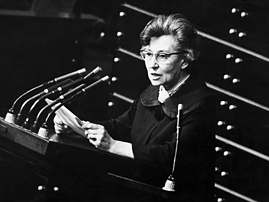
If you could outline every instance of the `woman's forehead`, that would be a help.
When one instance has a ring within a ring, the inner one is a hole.
[[[164,51],[175,50],[177,46],[177,42],[175,37],[171,35],[164,35],[160,37],[155,37],[151,39],[150,44],[147,46],[146,47],[153,51],[159,51],[163,50]]]

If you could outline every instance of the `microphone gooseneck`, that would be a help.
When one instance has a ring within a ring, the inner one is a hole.
[[[5,120],[6,121],[10,123],[15,123],[15,120],[16,108],[19,102],[25,98],[26,97],[30,95],[34,92],[41,89],[46,87],[50,85],[51,84],[52,84],[53,79],[52,81],[44,83],[33,88],[27,91],[21,95],[13,102],[12,106],[8,111],[6,115]]]
[[[15,123],[15,121],[17,110],[17,105],[22,101],[26,99],[27,99],[28,96],[30,96],[37,91],[41,89],[46,88],[49,86],[54,84],[65,79],[67,79],[76,75],[80,75],[85,73],[87,69],[83,68],[82,69],[69,73],[59,77],[54,78],[54,79],[37,86],[27,91],[21,95],[14,101],[12,106],[8,111],[4,120],[10,123]]]
[[[59,98],[48,105],[47,104],[46,108],[52,107],[52,106],[57,104],[57,103],[61,102],[61,103],[54,107],[53,110],[50,111],[41,127],[40,128],[37,134],[43,137],[46,137],[46,135],[48,127],[48,122],[54,113],[62,106],[74,98],[82,94],[82,93],[85,94],[88,90],[97,85],[108,80],[109,80],[109,76],[104,76],[104,77],[100,79],[86,87],[82,87],[82,88],[79,87],[75,94],[74,94],[70,97],[68,99],[64,99],[67,95],[60,96]],[[33,132],[37,131],[38,123],[39,123],[38,116],[32,129]],[[41,113],[43,113],[42,111]]]
[[[86,68],[81,68],[83,69],[80,69],[76,71],[63,75],[53,79],[51,82],[58,82],[74,76],[76,75],[80,75],[80,76],[87,72]]]
[[[31,129],[32,132],[37,132],[37,130],[40,120],[41,115],[47,110],[51,108],[53,106],[65,99],[69,96],[73,94],[74,93],[75,93],[81,89],[86,86],[86,84],[82,84],[73,89],[62,95],[58,98],[49,104],[43,107],[38,113],[38,115],[37,115],[33,125]]]
[[[57,89],[50,92],[42,96],[34,102],[34,103],[31,107],[28,113],[24,123],[23,126],[24,128],[29,129],[30,125],[30,118],[32,114],[34,109],[38,104],[39,103],[47,98],[53,94],[61,94],[65,92],[67,90],[75,86],[84,82],[89,78],[101,71],[102,71],[102,69],[101,67],[97,67],[85,76],[76,80],[61,87],[61,86],[57,88]]]
[[[174,176],[175,168],[176,164],[176,160],[178,151],[179,137],[180,139],[182,124],[183,106],[182,104],[178,104],[177,124],[176,127],[176,141],[174,157],[173,162],[171,175],[168,178],[166,182],[164,187],[162,189],[166,191],[171,191],[171,192],[175,191],[176,181],[175,183]]]
[[[71,79],[66,79],[68,80],[65,80],[51,87],[46,89],[39,93],[29,98],[22,104],[18,114],[17,115],[15,122],[18,125],[22,125],[22,119],[23,111],[25,111],[26,106],[32,101],[38,98],[43,95],[48,93],[54,90],[55,89],[59,88],[58,87],[63,85],[72,81]]]

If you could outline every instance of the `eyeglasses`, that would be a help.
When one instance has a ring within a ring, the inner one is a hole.
[[[142,58],[142,59],[147,60],[151,60],[154,55],[156,60],[159,64],[160,63],[164,64],[168,62],[171,55],[180,54],[185,52],[186,51],[182,51],[170,53],[157,53],[155,54],[149,51],[142,49],[140,50],[140,54]]]

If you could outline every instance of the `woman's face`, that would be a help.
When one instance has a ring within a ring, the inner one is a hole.
[[[184,60],[184,52],[177,50],[175,45],[178,44],[176,40],[173,36],[169,35],[164,35],[157,38],[152,38],[148,46],[143,47],[143,50],[146,54],[145,63],[147,70],[149,79],[152,85],[157,86],[162,85],[168,90],[176,84],[183,76],[182,71],[182,67]],[[153,57],[149,57],[153,55]],[[159,54],[159,56],[157,55],[155,54]],[[165,55],[160,54],[162,53]]]

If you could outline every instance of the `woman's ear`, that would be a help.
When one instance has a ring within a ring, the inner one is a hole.
[[[182,70],[187,68],[187,67],[189,64],[189,62],[185,61],[183,61],[181,67]]]
[[[186,55],[186,60],[188,61],[192,61],[193,56],[192,58],[192,52],[188,52]]]
[[[188,49],[186,51],[186,55],[185,56],[187,61],[190,62],[194,60],[198,59],[198,58],[200,54],[200,52],[196,50]]]

